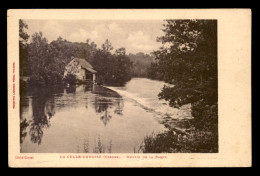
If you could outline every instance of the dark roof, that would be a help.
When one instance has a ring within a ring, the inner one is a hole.
[[[72,64],[73,62],[77,62],[81,67],[91,72],[91,73],[95,73],[98,71],[95,71],[89,62],[88,62],[84,59],[78,58],[74,58],[68,65],[68,66]]]

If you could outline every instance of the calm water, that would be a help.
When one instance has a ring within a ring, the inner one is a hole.
[[[64,88],[52,90],[45,88],[29,93],[25,97],[21,98],[21,127],[20,134],[21,152],[35,153],[75,153],[92,152],[132,153],[138,149],[146,135],[167,130],[159,121],[166,116],[170,116],[173,118],[190,118],[189,107],[185,107],[179,110],[169,107],[165,101],[158,100],[157,96],[164,83],[159,81],[154,81],[142,78],[134,78],[123,87],[110,87],[108,88],[96,85],[91,86],[83,85],[62,89]]]

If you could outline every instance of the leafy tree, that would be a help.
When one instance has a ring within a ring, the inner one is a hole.
[[[109,83],[112,76],[112,72],[113,62],[112,54],[109,52],[99,49],[95,52],[95,53],[92,60],[91,64],[97,72],[97,82],[100,82],[105,84]]]
[[[20,18],[19,23],[19,42],[25,45],[27,42],[29,38],[29,36],[25,31],[25,29],[28,29],[28,25],[22,20]]]
[[[128,56],[133,64],[132,69],[131,67],[131,72],[132,76],[137,77],[147,77],[148,75],[148,73],[147,72],[149,67],[154,60],[154,56],[152,55],[145,54],[141,52],[134,54],[130,53]]]
[[[20,70],[20,76],[27,76],[27,68],[28,70],[27,64],[28,48],[28,44],[27,44],[29,37],[29,36],[25,31],[25,29],[28,29],[28,25],[22,20],[20,18],[19,23],[19,54]]]
[[[113,51],[113,47],[111,43],[107,38],[104,44],[102,44],[102,50],[106,52],[111,52],[112,49]]]
[[[117,56],[125,56],[126,54],[126,49],[124,48],[120,48],[116,50],[115,53]]]
[[[113,67],[114,68],[113,73],[113,80],[114,84],[123,85],[123,84],[131,79],[131,74],[132,63],[129,58],[129,57],[126,56],[126,53],[125,48],[120,48],[115,51],[114,59],[115,61]]]
[[[192,103],[192,114],[194,118],[193,123],[196,129],[214,131],[214,134],[217,134],[217,116],[218,110],[217,106],[218,102],[217,75],[217,24],[216,20],[166,20],[167,23],[164,26],[164,36],[158,38],[159,41],[166,45],[159,50],[154,52],[156,58],[156,62],[152,64],[148,72],[150,78],[163,80],[174,85],[175,86],[165,86],[159,95],[159,97],[168,101],[169,101],[170,105],[177,108],[185,104]]]
[[[102,45],[102,49],[98,49],[95,54],[91,62],[92,65],[98,73],[97,81],[108,85],[112,85],[116,86],[123,85],[126,81],[130,80],[131,76],[130,70],[132,65],[130,60],[126,55],[126,53],[125,48],[120,48],[115,51],[115,54],[112,54],[111,51],[113,47],[110,41],[106,40],[104,44]]]
[[[71,61],[71,58],[76,56],[76,54],[77,50],[76,45],[71,42],[65,40],[60,37],[58,39],[51,42],[50,45],[51,50],[53,55],[51,56],[57,58],[58,65],[56,66],[60,67],[58,69],[61,75],[65,74],[64,73],[65,68],[67,64]]]
[[[35,86],[40,85],[51,85],[60,84],[62,80],[63,72],[65,70],[61,70],[59,63],[59,59],[56,57],[52,47],[48,44],[47,39],[43,37],[42,33],[40,32],[41,33],[36,33],[32,35],[32,41],[29,45],[29,50],[28,55],[29,65],[31,69],[30,78],[31,83],[35,85]]]

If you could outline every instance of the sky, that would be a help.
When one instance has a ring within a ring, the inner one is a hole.
[[[42,32],[44,37],[50,42],[57,39],[59,36],[69,41],[74,42],[86,42],[87,38],[96,43],[99,48],[100,48],[107,38],[111,42],[114,49],[122,47],[126,47],[126,53],[134,53],[143,52],[148,54],[154,50],[157,50],[162,44],[156,41],[156,38],[163,35],[162,29],[165,22],[161,20],[23,20],[28,24],[28,28],[27,32],[30,36],[36,32]]]

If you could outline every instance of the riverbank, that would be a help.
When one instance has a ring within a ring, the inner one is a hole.
[[[176,131],[176,129],[172,129],[164,133],[152,134],[145,137],[143,143],[140,147],[140,152],[145,153],[217,153],[218,151],[218,146],[215,146],[215,145],[217,141],[217,135],[214,133],[207,131],[191,130],[190,132],[186,133],[180,133],[180,131]]]
[[[218,153],[218,131],[213,129],[214,130],[195,128],[194,123],[194,119],[187,119],[177,120],[170,117],[163,119],[162,123],[168,130],[164,132],[156,133],[152,133],[148,135],[144,138],[143,142],[140,146],[138,151],[142,153]]]

